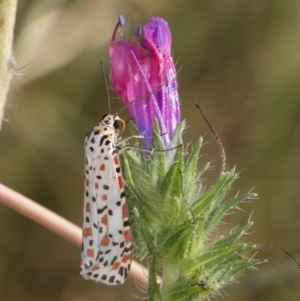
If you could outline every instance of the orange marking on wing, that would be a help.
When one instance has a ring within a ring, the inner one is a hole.
[[[94,250],[92,249],[88,249],[87,252],[87,256],[90,257],[94,257]]]
[[[115,262],[112,268],[112,270],[117,270],[119,268],[120,264],[120,262]]]
[[[115,165],[119,165],[119,161],[117,156],[114,156],[114,161]]]
[[[86,186],[89,186],[89,181],[90,180],[86,179]]]
[[[109,224],[108,223],[108,220],[107,215],[104,215],[101,220],[101,223],[105,225]]]
[[[121,176],[118,177],[119,188],[122,189],[123,187],[123,181]]]
[[[85,161],[86,165],[88,165],[88,158],[86,156]]]
[[[122,208],[122,211],[123,219],[128,217],[128,211],[127,206],[125,203]]]
[[[125,231],[123,235],[124,235],[124,238],[126,242],[131,242],[131,234],[130,230],[126,231]]]
[[[102,239],[100,243],[101,245],[105,246],[109,244],[109,239],[107,235],[105,235]]]
[[[83,235],[86,236],[91,236],[92,234],[92,229],[90,228],[87,228],[83,229]]]
[[[105,171],[105,164],[101,164],[99,170],[104,171]]]
[[[99,184],[97,183],[95,183],[95,189],[99,189]]]
[[[90,212],[90,203],[87,203],[86,206],[85,210],[86,212]]]
[[[124,263],[128,262],[131,258],[129,255],[124,255],[122,259],[123,264]]]
[[[107,201],[107,195],[105,194],[104,193],[101,197],[103,201]]]

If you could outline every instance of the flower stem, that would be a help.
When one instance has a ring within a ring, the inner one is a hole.
[[[151,255],[152,255],[150,268],[149,271],[149,282],[148,291],[149,301],[153,301],[159,299],[157,300],[162,300],[160,293],[159,285],[157,282],[157,258],[155,250]]]
[[[10,83],[16,66],[12,53],[13,33],[15,21],[16,10],[17,4],[17,0],[1,0],[0,3],[0,59],[0,130],[3,117],[3,113],[6,101],[6,97],[8,92]]]

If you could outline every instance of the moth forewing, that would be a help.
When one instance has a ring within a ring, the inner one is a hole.
[[[111,285],[122,284],[127,278],[130,268],[132,248],[132,241],[128,213],[128,209],[126,204],[124,184],[118,155],[116,147],[117,139],[117,133],[123,130],[125,125],[124,121],[110,114],[104,116],[101,122],[88,133],[85,142],[85,182],[84,203],[83,226],[82,260],[81,265],[81,274],[84,278]]]

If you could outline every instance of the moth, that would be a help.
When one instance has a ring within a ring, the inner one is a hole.
[[[85,168],[84,183],[85,187],[84,196],[83,229],[83,235],[81,259],[81,269],[80,274],[86,279],[92,280],[110,285],[116,285],[124,283],[129,273],[131,262],[133,245],[127,204],[125,196],[124,181],[122,175],[119,157],[117,150],[117,139],[119,132],[124,130],[125,126],[125,122],[117,116],[109,114],[103,116],[102,121],[95,126],[87,135],[85,141]]]

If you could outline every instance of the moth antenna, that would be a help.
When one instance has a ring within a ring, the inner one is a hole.
[[[214,135],[216,139],[220,149],[221,153],[222,163],[222,167],[221,171],[224,172],[226,168],[226,156],[224,148],[220,139],[216,132],[203,113],[200,107],[196,101],[194,104],[197,108],[207,124]]]
[[[106,77],[105,74],[104,66],[103,65],[102,61],[100,61],[101,68],[104,81],[105,85],[106,91],[108,102],[108,111],[110,115],[111,112],[111,108],[110,97],[109,90]]]
[[[155,95],[154,94],[162,89],[162,86],[157,89],[153,91],[152,92],[138,98],[134,100],[129,102],[128,104],[124,105],[122,109],[117,112],[116,115],[118,115],[129,106],[141,100],[146,98],[151,95]]]

